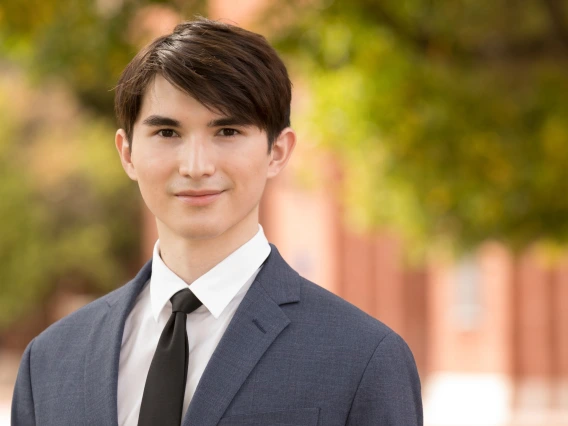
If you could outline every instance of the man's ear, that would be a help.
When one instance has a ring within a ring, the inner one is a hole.
[[[115,136],[115,144],[119,154],[121,161],[123,167],[126,173],[132,180],[137,181],[137,175],[136,171],[132,162],[131,150],[131,146],[126,134],[123,129],[118,129]]]
[[[296,135],[292,128],[286,127],[280,134],[274,142],[270,154],[270,160],[268,168],[268,179],[277,176],[286,165],[294,149],[296,142]]]

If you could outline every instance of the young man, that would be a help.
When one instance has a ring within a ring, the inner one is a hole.
[[[116,132],[116,145],[126,174],[138,183],[143,199],[156,218],[159,238],[152,258],[131,282],[51,326],[29,344],[23,357],[14,393],[12,425],[125,425],[186,426],[287,425],[310,426],[422,425],[422,412],[419,380],[412,354],[402,339],[387,327],[336,296],[299,276],[267,241],[258,222],[258,205],[267,180],[277,175],[289,160],[297,138],[289,124],[291,87],[285,66],[263,37],[236,27],[204,19],[180,24],[172,34],[158,39],[138,54],[126,68],[116,89],[116,112],[122,128]]]

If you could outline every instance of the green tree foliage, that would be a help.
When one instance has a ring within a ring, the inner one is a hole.
[[[105,292],[123,282],[129,274],[128,268],[138,261],[138,230],[136,226],[140,212],[140,202],[132,185],[124,175],[112,142],[114,129],[107,120],[98,118],[84,112],[65,88],[49,85],[32,90],[20,73],[4,69],[0,81],[0,224],[0,293],[0,328],[7,325],[25,311],[39,303],[58,285],[73,291],[97,293]]]
[[[296,118],[296,123],[316,140],[336,152],[345,170],[344,199],[351,216],[368,227],[391,225],[415,241],[428,242],[435,236],[450,237],[467,247],[491,237],[518,247],[542,239],[565,243],[568,239],[568,98],[568,25],[566,5],[562,0],[499,0],[488,2],[469,0],[444,1],[424,0],[354,0],[349,2],[325,1],[310,8],[291,2],[288,6],[296,18],[288,29],[277,34],[278,46],[287,53],[310,89],[312,106],[308,115]]]
[[[171,2],[156,0],[3,0],[0,4],[0,52],[10,60],[20,64],[39,82],[55,77],[65,82],[86,106],[102,115],[113,117],[114,86],[124,67],[141,47],[157,35],[155,30],[164,22],[167,26],[172,19],[177,21],[183,16],[203,15],[205,0],[195,0]]]

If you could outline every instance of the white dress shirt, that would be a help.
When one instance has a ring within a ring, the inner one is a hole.
[[[184,416],[206,366],[240,303],[254,280],[271,249],[260,225],[259,230],[254,237],[210,270],[192,283],[189,288],[204,305],[187,316],[187,329],[189,349],[188,373],[183,408]],[[146,377],[160,336],[172,312],[170,298],[178,291],[189,286],[169,269],[162,260],[159,253],[159,240],[154,247],[151,278],[137,298],[134,306],[126,320],[120,355],[118,379],[118,422],[120,426],[137,426]]]

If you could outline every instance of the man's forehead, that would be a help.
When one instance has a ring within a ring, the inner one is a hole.
[[[178,115],[184,112],[179,110],[180,105],[184,107],[185,112],[189,112],[188,108],[193,111],[198,110],[209,115],[215,119],[228,118],[231,114],[226,114],[208,105],[204,105],[191,94],[180,89],[171,83],[161,75],[157,74],[148,84],[141,98],[142,102],[139,116],[137,121],[144,120],[147,115],[171,115],[173,114]]]
[[[174,102],[188,102],[197,103],[206,108],[212,110],[200,102],[190,93],[179,88],[170,82],[160,74],[156,74],[152,80],[148,84],[142,96],[142,107],[144,104],[155,105],[162,105],[167,106]]]

